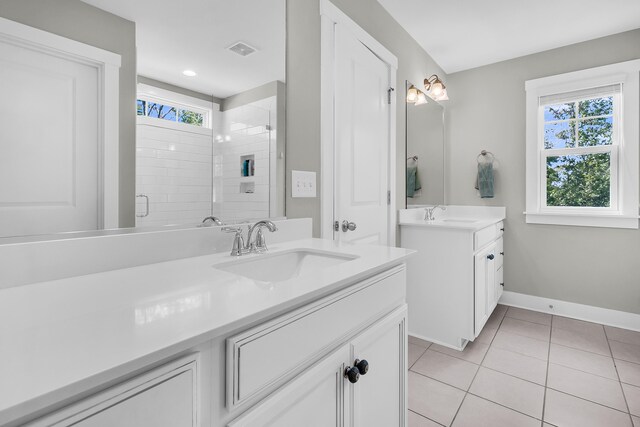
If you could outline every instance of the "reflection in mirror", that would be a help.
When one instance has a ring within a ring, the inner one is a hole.
[[[17,185],[0,187],[0,237],[39,235],[42,240],[48,234],[98,230],[134,225],[138,227],[214,225],[214,221],[202,221],[210,215],[229,223],[284,215],[284,162],[285,0],[208,0],[184,0],[179,6],[167,0],[76,0],[65,4],[71,17],[88,16],[114,28],[91,32],[78,30],[74,36],[79,46],[110,45],[100,38],[112,33],[121,33],[121,22],[136,24],[128,42],[135,46],[134,67],[124,53],[121,68],[119,55],[106,56],[104,61],[113,61],[117,81],[109,93],[100,93],[104,69],[63,55],[31,49],[2,37],[6,28],[0,25],[0,60],[13,66],[1,83],[4,94],[11,93],[0,106],[0,111],[11,107],[14,126],[4,120],[0,129],[0,178]],[[120,80],[137,79],[136,107],[129,112],[135,119],[135,173],[122,173],[122,165],[107,162],[107,141],[91,136],[119,123],[115,114],[110,122],[99,114],[111,107],[101,103],[108,97],[118,100],[118,68]],[[7,18],[34,13],[16,2],[0,13]],[[56,36],[42,30],[56,29],[59,24],[34,21],[40,34]],[[119,198],[117,189],[135,188],[135,200]],[[107,198],[108,176],[116,176],[114,194]],[[33,104],[49,113],[33,121]],[[95,49],[98,56],[107,50]]]
[[[444,190],[444,107],[429,98],[427,103],[420,103],[406,102],[406,152],[407,162],[406,166],[407,188],[406,200],[407,208],[418,207],[445,203]],[[412,85],[408,81],[406,85],[407,92]]]

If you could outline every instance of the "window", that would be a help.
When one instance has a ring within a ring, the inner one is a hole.
[[[202,110],[195,111],[196,109],[192,107],[179,106],[178,104],[170,104],[166,102],[157,102],[147,99],[137,99],[137,115],[144,116],[201,127],[205,125],[205,118],[209,112]]]
[[[534,80],[526,82],[527,100],[527,202],[526,216],[528,223],[638,228],[638,124],[639,118],[638,75],[640,60],[618,64]]]

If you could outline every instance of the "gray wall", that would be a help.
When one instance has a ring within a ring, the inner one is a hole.
[[[188,89],[168,83],[144,76],[138,75],[137,80],[138,83],[145,84],[158,88],[170,91],[202,100],[219,104],[222,104],[223,100],[210,95]]]
[[[291,188],[291,170],[317,171],[318,194],[321,194],[320,157],[320,17],[318,0],[287,0],[287,7],[287,143],[286,179],[287,189]],[[397,181],[396,202],[399,209],[405,206],[405,121],[404,94],[405,80],[419,82],[434,73],[447,80],[442,70],[376,0],[333,0],[334,4],[395,55],[399,63],[395,94],[397,98]],[[317,238],[320,234],[320,199],[292,198],[288,190],[286,202],[286,213],[289,218],[304,217],[313,217],[313,233]]]
[[[451,100],[446,108],[450,149],[448,155],[447,202],[451,204],[482,205],[503,205],[507,207],[505,243],[505,290],[635,313],[640,313],[640,232],[635,230],[526,224],[523,212],[525,208],[525,95],[524,84],[526,80],[640,58],[640,29],[449,75],[447,85]],[[499,163],[494,199],[479,199],[474,188],[476,157],[482,148],[492,151]]]
[[[120,212],[119,217],[120,227],[135,226],[135,136],[136,64],[135,23],[106,12],[78,0],[59,0],[53,1],[31,0],[1,0],[0,5],[0,16],[15,21],[65,37],[119,54],[122,60],[120,72],[119,134],[120,138],[119,153],[119,175],[120,189],[119,200]]]

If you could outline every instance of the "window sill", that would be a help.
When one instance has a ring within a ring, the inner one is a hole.
[[[598,214],[544,213],[531,213],[525,212],[526,223],[531,224],[563,225],[570,226],[580,226],[593,227],[614,228],[639,229],[639,216],[629,216],[614,214]]]

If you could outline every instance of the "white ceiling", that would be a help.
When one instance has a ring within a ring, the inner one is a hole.
[[[285,0],[82,0],[87,3],[132,21],[136,21],[138,74],[183,87],[222,98],[277,80],[285,81]],[[242,41],[259,50],[245,58],[225,49],[238,41]],[[184,69],[194,70],[198,76],[189,78],[182,75]]]
[[[540,0],[536,1],[514,0],[378,0],[387,11],[392,15],[447,73],[451,73],[526,55],[625,31],[640,27],[640,0]]]

